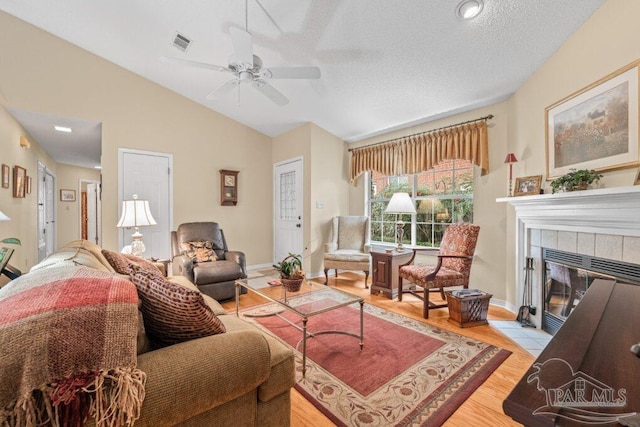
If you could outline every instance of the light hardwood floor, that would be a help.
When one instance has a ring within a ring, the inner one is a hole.
[[[422,302],[410,295],[405,295],[402,302],[387,299],[383,296],[371,295],[368,289],[364,288],[364,277],[354,273],[346,272],[339,275],[338,279],[330,278],[328,285],[363,297],[365,302],[403,315],[415,319],[509,350],[512,354],[460,407],[446,422],[444,426],[515,426],[520,425],[502,412],[502,402],[534,361],[534,357],[496,329],[488,325],[469,328],[460,328],[448,322],[448,312],[446,308],[431,311],[428,320],[422,318]],[[292,427],[316,427],[333,426],[334,424],[293,388],[292,390]],[[498,307],[490,306],[487,318],[495,320],[515,320],[515,314]],[[265,302],[251,293],[241,296],[240,306],[246,307]],[[235,302],[229,301],[222,305],[229,310],[235,307]],[[439,297],[434,294],[432,298],[436,303]]]

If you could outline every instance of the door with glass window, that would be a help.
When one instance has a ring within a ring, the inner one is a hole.
[[[302,254],[304,248],[303,239],[303,192],[302,157],[275,164],[274,170],[274,263],[281,262],[289,253]]]

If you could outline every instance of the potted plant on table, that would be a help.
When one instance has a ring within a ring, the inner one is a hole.
[[[553,193],[555,193],[561,190],[566,191],[585,190],[591,183],[598,182],[603,175],[598,173],[594,170],[583,169],[579,170],[574,169],[570,169],[570,172],[552,181],[550,185]]]
[[[291,253],[275,266],[275,268],[280,274],[280,280],[287,291],[296,292],[300,290],[304,277],[304,273],[302,269],[302,260],[301,255],[291,254]]]

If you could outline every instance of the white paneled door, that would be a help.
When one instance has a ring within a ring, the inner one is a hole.
[[[303,239],[303,189],[302,158],[291,159],[291,160],[279,163],[274,166],[274,263],[279,262],[290,253],[302,254],[304,248]]]
[[[123,200],[131,200],[135,193],[140,200],[148,200],[151,212],[158,225],[141,227],[139,231],[143,234],[143,239],[146,249],[142,256],[149,258],[170,259],[170,233],[173,227],[172,196],[172,154],[123,149],[119,149],[119,196],[118,219],[121,214]],[[119,229],[120,248],[130,244],[134,229]]]

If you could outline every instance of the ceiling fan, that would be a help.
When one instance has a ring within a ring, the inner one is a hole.
[[[219,98],[241,84],[248,84],[268,98],[278,106],[282,106],[288,103],[289,99],[266,81],[270,79],[319,79],[321,75],[320,69],[316,67],[279,67],[263,68],[263,62],[259,57],[253,54],[252,36],[248,31],[247,15],[245,2],[245,30],[233,26],[229,29],[234,51],[229,60],[229,66],[223,66],[164,56],[160,58],[162,62],[231,73],[234,77],[223,85],[209,93],[205,98],[210,99]]]

